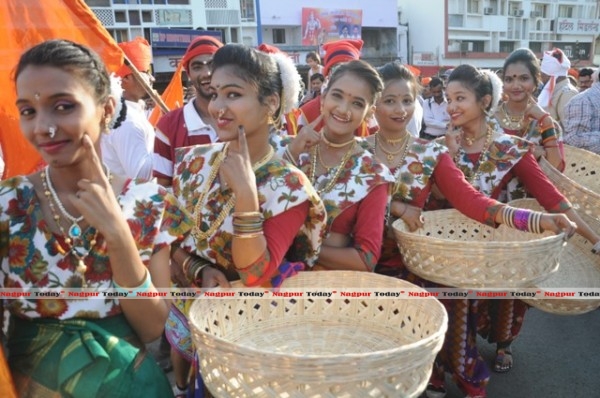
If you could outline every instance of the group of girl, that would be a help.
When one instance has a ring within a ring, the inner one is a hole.
[[[567,200],[543,177],[533,154],[553,160],[559,145],[549,117],[535,106],[527,93],[529,80],[535,88],[536,70],[519,58],[514,71],[504,75],[505,86],[518,84],[524,94],[511,96],[504,110],[510,116],[525,106],[522,124],[535,118],[546,151],[533,152],[529,142],[504,134],[494,118],[502,86],[494,83],[498,77],[466,65],[456,68],[450,77],[447,92],[452,125],[446,142],[431,142],[412,137],[406,129],[420,88],[410,71],[395,62],[376,70],[363,61],[351,61],[335,69],[322,96],[320,117],[293,136],[283,136],[276,129],[297,98],[299,79],[290,61],[240,45],[226,45],[214,54],[209,111],[216,123],[220,143],[177,150],[172,195],[153,182],[130,181],[113,175],[102,164],[98,150],[100,136],[114,118],[115,98],[110,92],[110,78],[98,56],[85,47],[61,39],[38,44],[22,56],[15,77],[22,131],[48,164],[42,171],[0,183],[0,286],[4,288],[86,288],[137,291],[168,287],[170,272],[184,283],[205,287],[224,286],[237,279],[247,286],[279,286],[285,278],[309,269],[338,269],[377,272],[431,286],[407,271],[392,237],[391,223],[400,217],[413,229],[423,226],[422,208],[451,205],[470,217],[493,226],[501,224],[571,234],[577,230],[595,243],[600,240],[575,214]],[[167,322],[167,332],[178,337],[177,346],[191,361],[193,357],[186,314],[189,302],[170,303],[162,298],[143,300],[83,300],[18,298],[8,303],[12,324],[7,342],[11,370],[19,395],[24,397],[51,394],[76,396],[162,397],[171,395],[167,380],[145,353],[143,343],[157,339]],[[454,300],[445,303],[450,315],[449,337],[439,356],[429,392],[443,394],[443,371],[450,372],[467,395],[483,397],[489,374],[474,344],[478,327],[498,344],[497,371],[510,369],[510,344],[518,331],[519,319],[497,316],[501,312],[482,302]],[[515,177],[553,215],[511,208],[504,204],[506,189]],[[354,138],[356,128],[374,116],[380,131],[365,139]],[[196,360],[196,383],[191,383],[188,394],[201,393],[201,380]]]

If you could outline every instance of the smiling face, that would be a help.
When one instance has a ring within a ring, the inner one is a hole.
[[[482,100],[478,100],[474,91],[458,80],[449,82],[446,91],[446,97],[448,102],[447,111],[451,119],[452,124],[456,127],[466,127],[471,126],[477,129],[485,118],[484,110],[488,107],[491,100],[491,95],[485,95]]]
[[[211,82],[212,54],[201,54],[191,59],[187,68],[187,74],[197,94],[206,99],[210,98],[212,94],[209,89],[210,83]]]
[[[101,128],[104,118],[113,114],[115,108],[111,99],[105,104],[98,104],[94,96],[94,89],[82,78],[68,70],[47,66],[29,66],[25,67],[16,79],[17,100],[16,104],[20,115],[20,126],[21,130],[30,143],[34,146],[48,164],[55,166],[64,166],[83,161],[87,156],[89,152],[82,147],[82,139],[84,134],[88,134],[94,143],[98,144]],[[56,126],[56,135],[51,140],[47,130],[52,126]]]
[[[256,85],[251,84],[240,77],[234,72],[237,66],[227,65],[215,70],[212,76],[210,89],[213,93],[208,108],[209,113],[217,122],[217,131],[220,141],[225,142],[238,138],[238,126],[243,125],[248,137],[261,130],[268,131],[268,118],[269,112],[275,113],[278,104],[276,96],[269,96],[261,103]]]
[[[378,100],[375,112],[376,119],[381,130],[391,134],[405,132],[408,123],[414,114],[415,106],[415,88],[409,81],[402,79],[399,79],[386,82],[382,97]]]
[[[347,73],[334,81],[328,88],[322,100],[322,111],[324,124],[330,137],[336,136],[341,137],[353,135],[355,131],[365,119],[369,112],[373,112],[373,94],[369,85],[365,80],[352,73]]]
[[[503,91],[508,97],[510,102],[521,102],[528,101],[530,97],[537,88],[534,77],[527,66],[521,62],[509,64],[504,71],[503,84]]]

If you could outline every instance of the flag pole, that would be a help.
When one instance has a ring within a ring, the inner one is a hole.
[[[126,54],[123,54],[124,60],[125,65],[130,68],[134,77],[139,84],[143,87],[146,92],[152,99],[160,108],[163,113],[169,112],[169,108],[164,102],[158,92],[151,87],[142,76],[135,66],[128,58]]]

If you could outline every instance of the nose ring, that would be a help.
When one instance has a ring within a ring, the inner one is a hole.
[[[222,109],[218,111],[218,117],[220,118],[225,114],[225,110],[223,109]]]
[[[350,119],[351,115],[351,112],[349,111],[345,113],[347,114],[346,115],[347,119]]]
[[[53,139],[55,137],[57,130],[56,126],[50,126],[48,129],[48,134],[50,139]]]

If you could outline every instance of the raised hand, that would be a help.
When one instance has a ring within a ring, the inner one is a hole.
[[[461,141],[462,129],[455,127],[452,123],[448,123],[447,130],[445,136],[445,142],[450,152],[450,156],[453,157],[457,154],[460,149],[461,145]]]
[[[247,194],[249,190],[256,192],[256,181],[250,158],[244,127],[239,125],[237,139],[230,141],[227,155],[223,161],[220,168],[220,176],[222,183],[231,188],[239,199],[241,193]]]
[[[83,136],[83,146],[88,152],[88,156],[92,160],[91,177],[79,180],[78,183],[79,190],[74,195],[70,195],[70,199],[73,204],[89,224],[106,237],[110,236],[115,229],[126,225],[123,218],[121,210],[103,165],[90,137],[87,134]]]
[[[317,144],[321,141],[321,133],[317,132],[315,129],[319,124],[322,120],[323,116],[319,115],[315,120],[302,128],[294,138],[289,145],[289,149],[294,159],[298,159],[298,156],[302,153],[308,152],[310,148]]]
[[[530,94],[528,100],[528,105],[526,109],[525,110],[525,117],[536,121],[543,117],[547,112],[538,104],[536,100],[533,96],[534,95]]]

